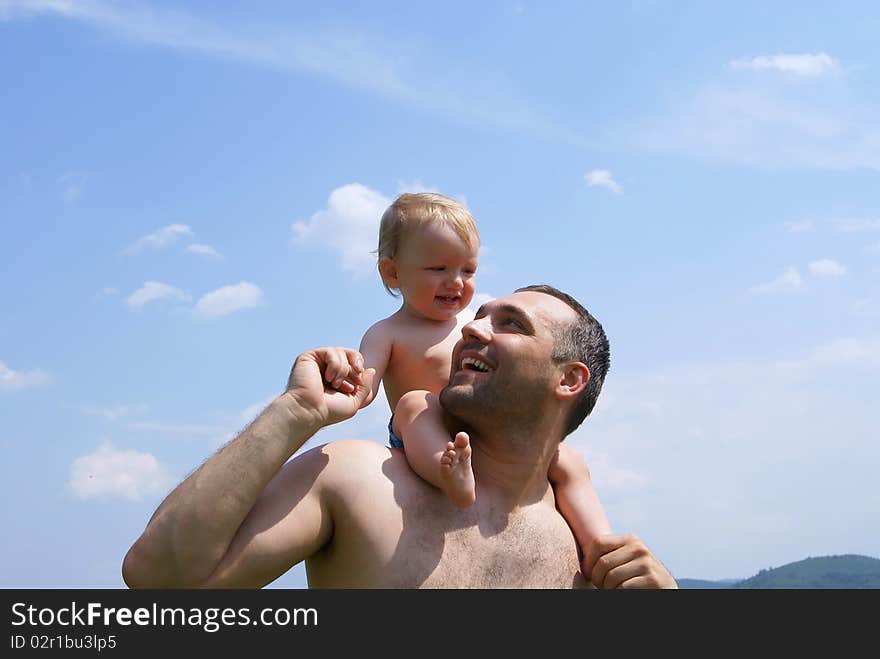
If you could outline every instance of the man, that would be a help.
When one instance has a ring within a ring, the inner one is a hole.
[[[582,397],[598,394],[602,378],[593,379],[583,360],[559,359],[561,344],[584,336],[583,309],[575,300],[549,286],[529,287],[483,305],[454,348],[450,381],[439,397],[444,409],[470,436],[477,497],[473,506],[458,510],[441,491],[414,475],[401,451],[362,439],[331,442],[288,460],[320,428],[354,416],[371,388],[373,370],[362,371],[362,355],[348,348],[321,348],[300,354],[292,368],[287,390],[267,407],[252,424],[179,485],[161,504],[125,558],[122,573],[129,587],[263,587],[304,559],[310,587],[349,588],[560,588],[578,587],[677,588],[673,577],[635,535],[605,535],[591,544],[581,563],[573,534],[557,510],[546,473],[562,439],[584,416]],[[341,373],[344,381],[334,389],[325,385],[323,375]]]

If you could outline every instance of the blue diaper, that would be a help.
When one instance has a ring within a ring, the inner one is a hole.
[[[389,447],[403,449],[404,447],[403,441],[394,434],[392,427],[394,415],[392,414],[391,418],[388,423],[389,441]]]

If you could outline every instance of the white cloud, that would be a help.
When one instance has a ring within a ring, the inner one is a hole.
[[[880,230],[880,219],[864,218],[836,218],[831,221],[836,230],[846,233],[851,233]]]
[[[12,370],[4,363],[0,360],[0,390],[16,390],[39,386],[47,383],[51,381],[51,377],[46,373],[40,370],[34,370],[25,372]]]
[[[855,85],[859,80],[809,86],[776,84],[766,81],[723,81],[706,84],[692,92],[682,91],[672,97],[667,106],[656,117],[628,125],[616,125],[609,128],[636,148],[769,169],[783,168],[804,169],[848,170],[860,168],[880,169],[880,115],[872,102],[861,99],[871,97],[871,90],[860,94]]]
[[[62,196],[66,204],[71,205],[75,204],[81,196],[86,182],[86,176],[79,172],[72,171],[64,174],[59,178],[59,182],[62,187]]]
[[[590,187],[596,186],[606,188],[614,193],[619,195],[623,193],[621,186],[613,179],[611,172],[604,170],[593,170],[584,174],[584,177]]]
[[[193,313],[198,316],[208,318],[224,316],[243,309],[254,308],[261,305],[263,294],[259,287],[249,282],[243,281],[237,284],[224,286],[202,296],[195,305]]]
[[[816,510],[804,505],[804,492],[811,492],[813,501],[822,500],[832,530],[852,552],[861,547],[876,547],[876,534],[865,536],[859,520],[876,518],[879,500],[861,501],[859,495],[872,481],[872,466],[879,461],[871,385],[877,372],[880,344],[876,338],[841,339],[800,354],[794,361],[753,360],[690,365],[646,373],[640,368],[611,373],[599,400],[611,393],[616,404],[601,411],[597,408],[572,437],[587,459],[600,497],[616,532],[636,531],[652,545],[651,537],[664,539],[668,527],[700,529],[678,546],[673,541],[661,552],[664,562],[678,575],[746,576],[755,573],[760,565],[782,564],[768,559],[773,553],[789,552],[793,558],[820,554],[830,528],[812,529],[807,522]],[[693,540],[697,539],[712,551],[693,553]],[[731,524],[738,541],[730,543]],[[742,354],[749,354],[751,347],[742,345]]]
[[[801,233],[814,231],[815,227],[814,220],[809,220],[791,221],[785,222],[785,228],[790,233]]]
[[[731,67],[737,69],[768,70],[775,70],[803,77],[815,77],[825,75],[839,70],[839,63],[823,52],[816,54],[780,54],[772,56],[759,56],[751,58],[743,58],[731,61]]]
[[[880,368],[880,339],[844,337],[836,339],[813,350],[811,358],[814,362],[825,365],[850,365],[862,368]]]
[[[489,87],[484,83],[488,74],[472,76],[474,82],[462,89],[454,88],[448,80],[454,80],[456,85],[468,84],[464,76],[428,77],[436,68],[428,55],[423,63],[419,51],[428,50],[428,43],[408,43],[397,36],[366,33],[363,26],[354,32],[308,24],[298,31],[280,30],[277,25],[253,23],[232,27],[209,22],[179,9],[163,9],[152,3],[122,3],[94,0],[75,2],[71,0],[4,0],[0,6],[0,18],[10,19],[47,14],[83,23],[134,43],[187,51],[224,60],[231,60],[330,79],[350,87],[376,93],[433,114],[442,114],[471,120],[494,127],[500,127],[558,142],[583,145],[583,137],[562,126],[558,119],[542,116],[523,99]],[[466,72],[473,72],[472,62],[452,62],[451,66]],[[428,95],[423,92],[427,86],[434,91]]]
[[[209,245],[203,244],[192,244],[187,246],[185,252],[191,253],[216,259],[222,259],[223,255],[214,248]]]
[[[846,273],[846,267],[836,261],[829,259],[820,259],[809,263],[809,269],[812,275],[819,277],[834,278],[842,276]]]
[[[169,245],[176,241],[182,236],[193,236],[193,233],[188,225],[178,224],[174,224],[163,227],[151,234],[139,238],[135,243],[124,250],[125,254],[133,254],[145,248],[161,248]]]
[[[868,298],[861,298],[853,302],[850,307],[853,314],[860,317],[868,318],[872,318],[880,316],[880,305],[878,305],[872,300]]]
[[[115,421],[124,417],[142,414],[149,410],[149,406],[145,404],[139,404],[137,405],[118,405],[106,408],[86,407],[82,408],[82,411],[89,415],[98,416],[110,421]]]
[[[750,290],[755,293],[768,293],[766,294],[793,292],[803,289],[803,281],[797,269],[793,267],[789,267],[782,275],[771,281],[753,286]]]
[[[179,300],[186,302],[190,301],[191,297],[189,294],[173,286],[161,282],[153,281],[146,281],[142,287],[130,295],[126,300],[126,304],[133,309],[138,309],[150,302],[163,299]]]
[[[123,498],[131,500],[139,500],[147,496],[164,494],[175,483],[167,471],[152,454],[132,450],[122,451],[116,449],[108,442],[103,442],[94,453],[77,458],[71,463],[69,485],[75,496],[81,499],[91,499],[97,497]]]
[[[359,183],[351,183],[333,190],[329,196],[327,208],[314,213],[307,222],[297,221],[291,227],[295,240],[304,243],[314,243],[331,248],[340,254],[342,268],[358,276],[365,276],[374,271],[376,266],[376,257],[372,252],[377,248],[379,223],[382,215],[392,201],[387,197]]]
[[[159,421],[138,421],[127,424],[127,428],[134,430],[147,431],[154,433],[175,434],[181,434],[189,436],[210,435],[215,435],[223,431],[217,426],[212,426],[200,424],[170,423]]]

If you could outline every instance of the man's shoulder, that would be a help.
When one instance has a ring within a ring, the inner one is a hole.
[[[394,449],[371,440],[359,439],[345,439],[332,441],[317,447],[303,455],[302,459],[311,462],[310,470],[315,476],[315,487],[333,501],[347,506],[352,500],[373,497],[383,498],[391,486],[409,490],[415,477],[402,450]]]
[[[382,473],[382,466],[388,464],[396,464],[401,461],[405,462],[405,457],[401,451],[396,450],[372,440],[360,439],[342,439],[332,441],[314,448],[302,456],[303,459],[318,460],[325,463],[325,478],[332,479],[351,480],[361,475]]]
[[[342,439],[331,441],[316,448],[333,460],[344,462],[351,460],[362,461],[367,460],[369,461],[387,459],[391,452],[390,448],[375,441],[364,439]]]

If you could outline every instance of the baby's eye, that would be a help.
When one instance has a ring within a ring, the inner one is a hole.
[[[433,267],[429,267],[426,269],[433,271],[443,271],[445,270],[445,266],[431,266]]]

